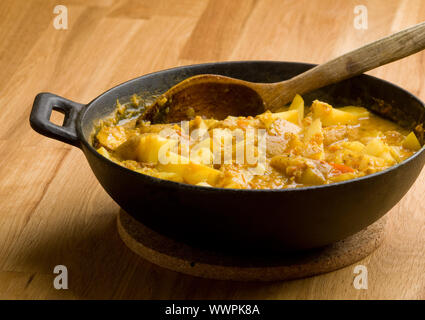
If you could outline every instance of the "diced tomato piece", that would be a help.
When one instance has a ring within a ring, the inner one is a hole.
[[[329,163],[334,169],[334,170],[339,172],[342,173],[350,173],[355,171],[354,169],[348,166],[341,164],[333,163]]]

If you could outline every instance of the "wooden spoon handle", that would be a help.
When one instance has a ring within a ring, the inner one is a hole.
[[[366,45],[323,64],[320,65],[287,81],[282,82],[279,86],[278,90],[273,90],[274,97],[270,96],[270,108],[281,106],[291,100],[296,93],[302,94],[322,87],[357,75],[383,65],[405,57],[425,49],[425,22],[424,22]]]

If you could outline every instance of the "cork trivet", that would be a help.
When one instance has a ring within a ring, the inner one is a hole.
[[[137,254],[152,263],[164,268],[190,275],[210,279],[244,281],[271,281],[286,280],[307,277],[333,271],[352,264],[364,258],[373,252],[382,242],[384,234],[385,218],[379,220],[365,229],[346,239],[322,248],[300,253],[284,253],[277,255],[272,255],[263,256],[253,253],[248,256],[238,256],[193,247],[164,236],[141,224],[121,209],[118,218],[118,229],[120,236],[126,245]]]

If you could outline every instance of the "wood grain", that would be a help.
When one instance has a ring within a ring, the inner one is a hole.
[[[287,60],[319,63],[389,34],[425,20],[425,2],[421,0],[364,0],[369,16],[369,29],[357,31],[353,26],[355,0],[275,0],[239,1],[193,0],[176,1],[158,0],[123,1],[101,0],[2,0],[0,4],[0,122],[0,273],[0,299],[50,299],[125,298],[132,299],[195,298],[252,299],[425,299],[425,282],[423,274],[425,267],[425,170],[410,191],[390,213],[384,243],[375,253],[361,262],[369,271],[369,290],[356,290],[353,286],[353,266],[321,276],[300,280],[262,284],[204,280],[182,275],[156,267],[133,254],[118,237],[115,221],[119,208],[100,187],[80,151],[62,143],[42,137],[31,130],[28,120],[31,103],[38,92],[49,91],[84,104],[112,86],[146,73],[179,65],[219,60]],[[423,76],[425,54],[421,53],[380,68],[370,73],[400,85],[425,100]],[[53,267],[59,264],[67,265],[69,274],[69,290],[53,289]],[[53,26],[53,7],[59,3],[68,7],[68,30],[56,30]]]

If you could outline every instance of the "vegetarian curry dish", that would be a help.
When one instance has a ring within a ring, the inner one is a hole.
[[[99,153],[120,165],[137,172],[162,179],[208,187],[251,189],[280,189],[329,184],[363,176],[387,169],[411,156],[422,147],[414,132],[410,132],[396,124],[377,115],[360,106],[350,106],[335,108],[328,104],[317,100],[307,107],[301,96],[297,95],[290,106],[274,113],[269,111],[253,117],[234,117],[230,116],[223,120],[205,119],[194,115],[190,121],[172,124],[152,124],[139,118],[140,110],[138,97],[133,95],[131,103],[123,104],[117,103],[116,109],[112,116],[100,122],[93,139],[93,144]]]

